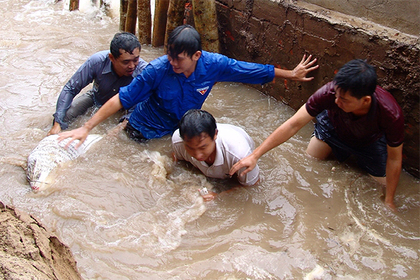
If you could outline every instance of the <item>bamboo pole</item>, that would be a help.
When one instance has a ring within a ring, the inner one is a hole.
[[[79,0],[70,0],[69,9],[70,11],[74,11],[79,9]]]
[[[119,30],[121,31],[125,31],[126,20],[127,18],[128,0],[120,0],[120,17]]]
[[[167,15],[169,3],[169,0],[155,0],[155,10],[153,23],[153,27],[152,46],[156,47],[163,46],[165,42],[165,35],[167,20]]]
[[[141,44],[151,44],[151,13],[150,0],[137,0],[137,7],[138,29],[138,37]]]
[[[128,1],[127,12],[127,16],[124,30],[133,34],[135,34],[136,30],[137,12],[137,0],[130,0]]]
[[[167,19],[166,29],[165,40],[165,53],[167,52],[166,47],[169,35],[176,27],[181,25],[183,24],[185,7],[187,0],[170,0],[168,8]]]
[[[100,0],[100,8],[104,8],[103,9],[106,15],[110,16],[111,13],[110,10],[111,7],[109,2],[102,0]]]
[[[192,26],[195,27],[194,18],[193,10],[192,5],[190,2],[188,2],[185,7],[184,17],[184,23]]]
[[[202,42],[202,49],[211,52],[215,52],[219,53],[220,49],[217,18],[215,0],[192,0],[194,19],[195,28],[201,36]]]

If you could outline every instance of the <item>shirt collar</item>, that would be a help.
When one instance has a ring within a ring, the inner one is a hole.
[[[224,155],[221,148],[222,146],[221,140],[220,137],[217,137],[216,140],[216,151],[215,160],[213,164],[214,165],[216,166],[223,165],[224,161]]]
[[[189,80],[195,80],[197,76],[198,77],[205,75],[206,75],[206,69],[205,69],[203,56],[205,52],[206,51],[202,51],[202,53],[198,61],[197,62],[196,67],[194,71],[188,79]],[[172,75],[177,75],[181,76],[181,74],[178,74],[174,72],[172,67],[170,64],[169,60],[167,58],[167,54],[166,57],[168,65],[169,70]],[[185,75],[183,75],[182,76],[185,80]]]
[[[367,116],[369,119],[373,119],[376,116],[377,112],[377,105],[376,90],[371,96],[371,102],[369,110]]]
[[[222,166],[224,163],[224,155],[221,148],[221,139],[220,141],[218,136],[216,139],[216,152],[215,159],[212,165],[210,166]],[[204,165],[208,167],[209,165],[204,161],[199,161],[194,158],[193,159],[198,163]]]
[[[224,164],[224,156],[221,147],[222,146],[221,139],[220,141],[218,136],[216,139],[216,153],[214,163],[210,166],[220,166]],[[204,161],[199,161],[193,157],[191,157],[193,161],[194,160],[197,164],[205,165],[203,166],[209,167],[209,165]]]
[[[105,61],[105,64],[102,71],[102,74],[106,74],[113,73],[112,67],[112,63],[109,57],[110,56],[108,56]]]

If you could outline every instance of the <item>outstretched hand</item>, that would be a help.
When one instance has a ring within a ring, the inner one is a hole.
[[[60,142],[65,139],[70,138],[71,138],[65,146],[66,150],[74,140],[79,140],[79,144],[78,142],[75,147],[76,149],[82,145],[82,144],[86,139],[89,133],[89,131],[86,127],[82,126],[82,127],[69,131],[59,133],[58,141]]]
[[[243,168],[247,168],[238,175],[240,176],[245,176],[248,172],[252,171],[255,167],[258,159],[253,156],[253,154],[250,154],[250,155],[242,159],[235,164],[234,164],[230,170],[229,174],[232,176],[239,170]]]
[[[307,58],[305,54],[301,61],[292,71],[292,80],[302,81],[306,82],[311,80],[315,78],[313,77],[306,77],[307,74],[312,71],[318,68],[320,66],[318,65],[313,66],[315,64],[317,60],[316,58],[312,60],[312,55],[309,55]]]

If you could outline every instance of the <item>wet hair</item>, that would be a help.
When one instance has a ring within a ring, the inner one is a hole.
[[[359,99],[365,96],[372,96],[375,90],[377,83],[377,77],[375,69],[373,66],[368,64],[365,60],[359,59],[355,59],[345,64],[337,73],[334,78],[334,82],[339,88],[345,92],[349,91],[352,96]]]
[[[190,109],[184,114],[179,123],[179,130],[181,138],[185,141],[185,138],[190,139],[194,137],[199,136],[203,133],[207,134],[213,139],[215,135],[217,126],[216,127],[216,122],[214,118],[211,114],[206,111],[198,109]]]
[[[170,34],[168,39],[167,48],[169,56],[174,59],[178,58],[178,55],[184,52],[190,57],[191,57],[198,51],[202,50],[201,42],[201,38],[197,30],[193,27],[189,25],[182,25],[175,28]]]
[[[121,55],[120,50],[121,49],[131,54],[133,53],[134,49],[139,48],[140,51],[141,49],[141,45],[137,37],[133,34],[129,32],[120,32],[116,34],[115,34],[110,44],[110,51],[114,58],[118,58]]]

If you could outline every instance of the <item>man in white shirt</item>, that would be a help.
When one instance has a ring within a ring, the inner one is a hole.
[[[201,171],[205,175],[212,178],[225,179],[230,178],[229,172],[232,166],[238,161],[252,153],[255,145],[252,139],[242,128],[227,124],[216,124],[214,117],[206,111],[197,109],[191,109],[184,114],[179,124],[179,128],[172,134],[172,142],[174,157],[175,160],[184,160],[189,162]],[[259,179],[259,169],[257,165],[252,171],[243,176],[238,175],[244,170],[238,170],[235,175],[241,185],[248,186],[256,184]],[[213,199],[208,196],[204,199]]]

